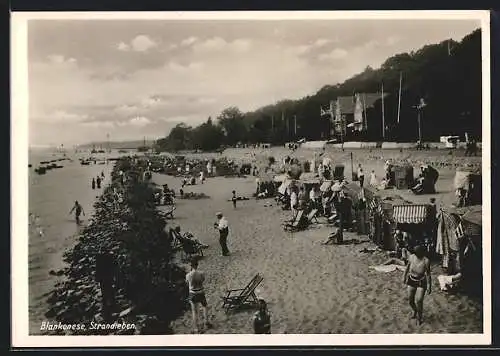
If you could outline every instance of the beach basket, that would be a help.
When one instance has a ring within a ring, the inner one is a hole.
[[[394,175],[395,185],[397,189],[408,189],[412,187],[413,185],[414,178],[413,167],[408,165],[395,165],[397,166],[393,166],[393,171]]]
[[[344,178],[344,172],[345,166],[343,165],[335,165],[333,175],[333,179],[336,180],[343,180]]]

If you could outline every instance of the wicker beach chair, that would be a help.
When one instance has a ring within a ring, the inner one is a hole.
[[[255,294],[255,290],[258,286],[263,280],[263,278],[260,274],[256,274],[248,284],[244,288],[236,289],[231,289],[226,291],[226,295],[222,297],[223,301],[223,307],[225,312],[235,311],[243,307],[248,306],[254,306],[258,305],[258,300]]]

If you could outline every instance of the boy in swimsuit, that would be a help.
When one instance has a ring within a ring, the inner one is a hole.
[[[81,216],[82,212],[85,217],[85,213],[82,207],[77,200],[75,203],[73,207],[69,213],[70,215],[74,212],[73,211],[75,212],[75,220],[77,224],[80,224],[80,214]]]
[[[423,302],[426,290],[430,295],[431,291],[431,286],[430,263],[429,259],[425,255],[425,248],[419,245],[415,247],[414,253],[409,256],[407,266],[404,275],[403,283],[407,285],[409,302],[410,306],[413,311],[412,319],[417,319],[418,324],[422,324],[423,306]]]

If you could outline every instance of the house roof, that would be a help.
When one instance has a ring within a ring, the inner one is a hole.
[[[334,105],[340,104],[340,109],[343,114],[353,114],[355,111],[355,96],[348,96],[344,97],[338,97]],[[381,93],[358,93],[363,104],[364,100],[364,107],[367,109],[373,107],[375,103],[381,98]],[[384,93],[384,97],[387,97],[388,93]]]
[[[336,102],[335,103],[336,107],[338,104],[342,113],[343,114],[353,114],[355,110],[355,98],[352,96],[349,96],[345,97],[338,97]]]

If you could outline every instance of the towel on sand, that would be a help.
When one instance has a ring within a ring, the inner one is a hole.
[[[375,270],[379,272],[386,273],[392,272],[396,270],[400,270],[403,271],[407,268],[405,266],[395,265],[396,264],[393,264],[389,265],[385,265],[373,266],[369,266],[369,268]]]

